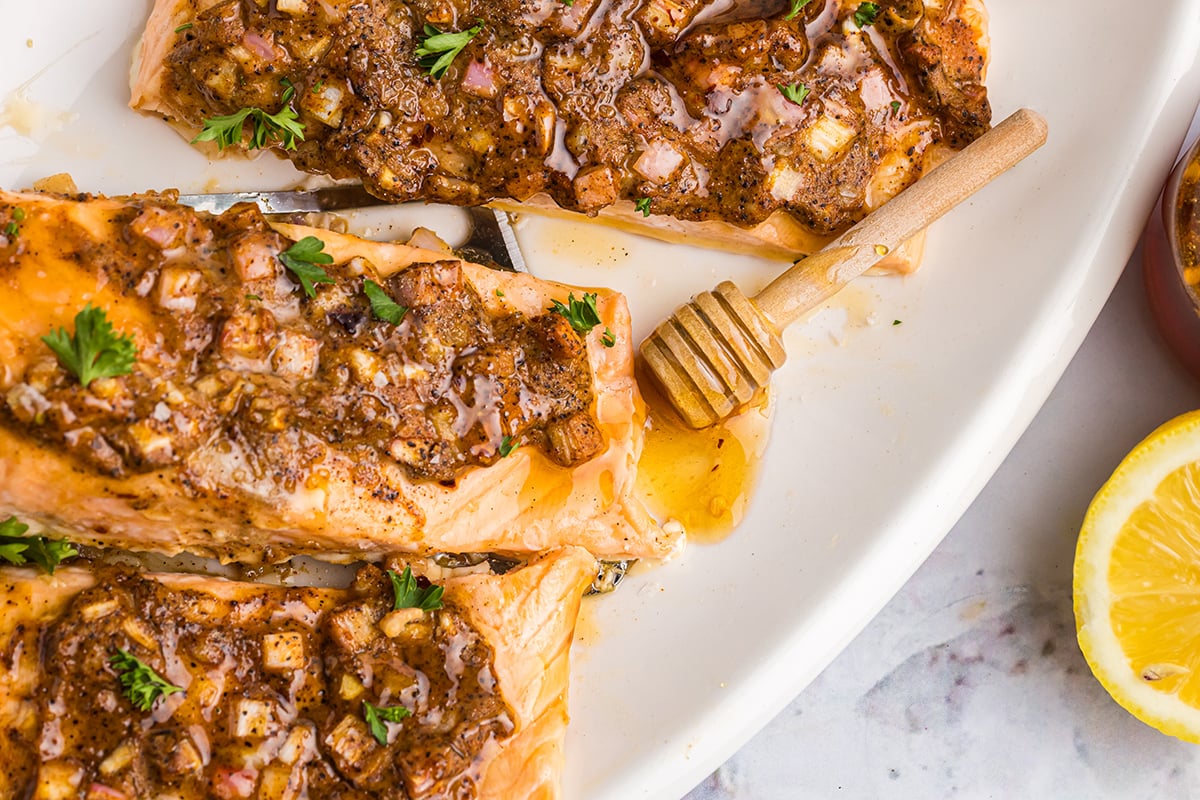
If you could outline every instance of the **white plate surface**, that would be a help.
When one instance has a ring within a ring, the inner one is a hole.
[[[679,797],[734,751],[818,673],[916,569],[980,490],[1057,381],[1118,277],[1200,97],[1200,0],[1155,0],[1144,10],[1116,0],[991,0],[993,55],[989,86],[997,120],[1022,104],[1040,110],[1051,123],[1049,146],[934,227],[924,267],[914,278],[864,280],[787,335],[791,361],[776,378],[776,421],[757,494],[739,531],[720,545],[693,546],[677,561],[638,576],[591,609],[597,634],[576,654],[566,796],[591,800]],[[193,190],[282,188],[296,180],[290,168],[273,158],[210,165],[163,125],[126,109],[129,56],[149,7],[147,0],[42,0],[37,3],[5,3],[0,36],[0,186],[21,187],[48,173],[70,171],[84,190],[118,193],[173,186]],[[728,276],[754,291],[781,265],[653,243],[567,223],[526,219],[520,223],[521,240],[536,274],[586,284],[615,286],[629,294],[640,335],[680,301]],[[432,211],[428,219],[454,236],[459,224],[456,212]]]

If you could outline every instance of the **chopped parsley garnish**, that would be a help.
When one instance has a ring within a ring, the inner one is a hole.
[[[584,293],[582,301],[577,301],[571,292],[566,305],[555,299],[552,305],[548,310],[561,315],[566,318],[577,332],[585,335],[601,322],[597,307],[597,293]]]
[[[501,457],[507,457],[519,447],[519,443],[516,442],[512,436],[507,435],[503,437],[498,449],[498,452]]]
[[[114,377],[130,373],[138,351],[131,336],[114,332],[113,328],[102,309],[94,307],[89,304],[75,316],[75,335],[68,335],[64,328],[59,328],[42,337],[42,341],[56,354],[63,367],[76,376],[85,389],[96,378]]]
[[[262,297],[259,295],[251,293],[245,294],[245,299],[255,301],[261,301]]]
[[[19,207],[15,207],[11,212],[12,220],[4,226],[4,232],[7,237],[12,238],[18,235],[20,231],[20,223],[24,221],[26,216],[25,210]]]
[[[606,327],[603,332],[601,337],[601,341],[604,346],[608,348],[614,347],[617,339],[609,327]]]
[[[440,79],[460,52],[465,48],[469,41],[482,31],[483,23],[481,19],[475,26],[457,33],[446,33],[429,24],[424,25],[424,32],[415,52],[418,65],[425,70],[435,79]]]
[[[495,296],[499,298],[504,298],[505,296],[504,292],[500,289],[498,287],[495,291]]]
[[[423,611],[432,611],[442,607],[442,600],[443,588],[430,584],[424,588],[420,588],[416,579],[412,574],[410,567],[406,566],[402,574],[398,575],[393,570],[386,570],[392,583],[394,592],[394,609],[417,608]]]
[[[192,22],[188,22],[180,25],[173,30],[177,34],[192,28],[194,26]]]
[[[119,649],[117,654],[110,658],[109,662],[118,673],[118,679],[124,690],[124,694],[138,710],[149,711],[157,700],[163,696],[184,691],[183,688],[168,683],[151,668],[124,649]]]
[[[888,105],[890,105],[893,116],[899,112],[901,105],[900,101],[893,101]]]
[[[860,29],[872,24],[875,20],[879,12],[879,7],[876,3],[868,2],[864,2],[859,4],[853,16],[854,22]]]
[[[902,324],[902,321],[898,319],[894,319],[892,325],[895,326]]]
[[[318,265],[333,263],[332,256],[323,252],[324,242],[315,236],[306,236],[279,254],[279,258],[286,268],[297,277],[307,297],[311,298],[315,297],[315,283],[326,283],[331,284],[336,282]]]
[[[229,115],[215,117],[205,120],[201,131],[191,142],[214,141],[221,150],[241,142],[244,135],[244,125],[248,118],[252,124],[249,149],[259,149],[264,147],[272,140],[278,140],[286,150],[296,149],[296,141],[304,139],[304,127],[290,104],[295,92],[293,84],[286,78],[280,81],[285,86],[280,109],[272,115],[257,107],[248,107]]]
[[[640,197],[635,203],[635,210],[641,212],[644,217],[648,217],[650,213],[651,198],[647,197]]]
[[[40,536],[26,536],[29,527],[13,516],[0,523],[0,558],[14,565],[21,565],[32,562],[36,564],[49,574],[53,574],[57,565],[65,559],[79,554],[72,544],[64,540],[55,540]]]
[[[398,325],[407,311],[407,307],[397,304],[388,296],[380,285],[369,279],[365,279],[363,286],[364,292],[368,298],[373,313],[376,318],[394,325]]]
[[[802,9],[811,1],[809,0],[790,0],[790,12],[783,18],[786,20],[790,20],[797,16]]]
[[[788,85],[779,84],[778,89],[788,101],[798,105],[802,104],[811,90],[802,83],[795,83]]]
[[[381,707],[364,700],[363,705],[364,718],[372,735],[380,745],[386,746],[388,742],[388,733],[384,721],[399,722],[411,713],[406,707],[402,706]]]

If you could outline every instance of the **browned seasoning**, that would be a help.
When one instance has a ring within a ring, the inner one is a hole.
[[[278,258],[293,243],[268,227],[258,209],[245,205],[217,217],[151,199],[138,199],[113,211],[121,241],[98,241],[64,215],[41,215],[36,246],[48,247],[126,293],[149,297],[155,341],[142,352],[130,375],[95,380],[85,389],[40,342],[29,354],[25,373],[5,376],[0,423],[64,449],[89,468],[117,477],[183,464],[190,453],[215,438],[237,444],[256,462],[246,464],[247,475],[286,465],[283,483],[305,481],[319,462],[325,445],[336,445],[352,454],[366,475],[381,461],[398,461],[413,479],[451,481],[467,466],[491,464],[503,456],[503,443],[537,447],[566,467],[590,459],[603,445],[592,412],[591,374],[583,339],[560,314],[528,315],[488,311],[455,260],[420,264],[384,278],[363,258],[324,266],[334,282],[317,284],[310,300]],[[362,288],[370,278],[407,311],[397,324],[377,319]],[[27,255],[17,238],[0,250],[0,280]],[[15,210],[0,203],[0,219]]]
[[[959,148],[986,131],[991,114],[983,81],[987,55],[968,19],[980,11],[959,0],[934,6],[914,0],[885,0],[874,23],[861,29],[853,22],[857,1],[812,0],[791,20],[786,0],[574,0],[410,0],[406,2],[193,2],[178,15],[195,23],[171,36],[162,89],[171,118],[198,129],[207,119],[249,108],[277,112],[289,84],[304,137],[288,155],[302,170],[362,179],[370,191],[390,200],[428,199],[466,204],[497,198],[524,200],[543,192],[564,208],[593,213],[617,201],[647,198],[654,213],[752,226],[785,209],[816,235],[830,235],[845,229],[881,201],[920,176],[926,151],[938,142]],[[456,33],[482,25],[438,80],[419,64],[416,55],[426,25]],[[810,90],[803,103],[790,101],[778,87],[798,85]]]
[[[41,647],[42,667],[34,693],[39,721],[28,740],[11,742],[2,766],[9,785],[31,789],[34,774],[47,783],[78,786],[88,798],[178,797],[182,798],[305,797],[407,799],[471,796],[482,755],[514,730],[510,711],[496,691],[491,648],[452,605],[428,613],[411,610],[405,620],[388,619],[393,597],[385,574],[367,566],[348,590],[258,587],[253,593],[187,590],[112,568],[101,571],[97,584],[74,599],[63,616],[24,643]],[[157,700],[149,711],[140,711],[124,696],[110,660],[119,648],[126,649],[183,691]],[[398,723],[387,723],[386,745],[374,739],[363,716],[364,700],[378,706],[402,706],[411,713]]]

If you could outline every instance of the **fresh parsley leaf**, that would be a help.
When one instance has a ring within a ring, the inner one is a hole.
[[[194,26],[192,22],[188,22],[180,25],[173,30],[177,34],[192,28]]]
[[[323,283],[332,284],[336,282],[318,264],[332,264],[333,260],[331,255],[323,252],[324,242],[315,236],[307,236],[280,253],[279,258],[286,268],[297,277],[306,296],[310,298],[315,298],[315,283]]]
[[[854,22],[860,29],[872,24],[875,20],[879,12],[879,7],[876,3],[870,2],[864,2],[859,4],[853,16]]]
[[[62,366],[76,376],[85,389],[96,378],[121,376],[131,372],[137,353],[133,338],[127,335],[115,333],[103,310],[89,304],[75,316],[75,332],[73,336],[67,334],[65,328],[60,328],[41,338],[57,356]]]
[[[616,339],[615,335],[608,326],[603,331],[601,338],[601,343],[607,348],[615,347]]]
[[[386,746],[388,742],[388,733],[384,721],[399,722],[411,713],[406,707],[402,706],[381,707],[364,700],[363,705],[364,718],[372,735],[380,745]]]
[[[777,85],[779,90],[787,100],[797,105],[801,105],[809,94],[811,90],[802,83],[794,83],[786,86],[781,84]]]
[[[363,289],[368,298],[373,313],[376,318],[394,325],[398,325],[407,311],[407,307],[395,303],[385,292],[381,286],[370,279],[365,279]]]
[[[503,437],[498,449],[498,452],[501,457],[507,457],[519,447],[519,443],[517,443],[513,437],[507,435]]]
[[[202,130],[191,142],[215,141],[220,151],[241,142],[245,132],[244,127],[247,120],[252,122],[249,149],[262,149],[272,140],[278,140],[286,150],[296,150],[296,141],[304,139],[304,127],[290,104],[295,93],[295,86],[286,77],[280,81],[285,86],[280,109],[272,115],[257,107],[247,107],[229,115],[219,116],[204,120]]]
[[[790,12],[783,18],[786,20],[790,20],[797,16],[802,9],[811,1],[809,0],[790,0]]]
[[[901,105],[900,101],[896,100],[898,101],[893,101],[889,104],[892,112],[893,117],[899,112]]]
[[[893,326],[897,326],[902,324],[902,321],[898,319],[894,319],[892,324]]]
[[[124,694],[138,710],[149,711],[159,697],[185,691],[181,688],[168,683],[151,668],[124,649],[119,649],[117,654],[110,658],[109,662],[117,672],[119,681],[124,690]]]
[[[29,526],[19,521],[14,515],[0,523],[0,558],[12,564],[19,565],[31,562],[36,564],[49,574],[53,574],[58,564],[65,559],[78,555],[78,552],[72,544],[64,540],[49,539],[43,536],[26,536]]]
[[[565,317],[576,331],[585,335],[601,322],[597,307],[597,295],[593,293],[584,293],[582,301],[577,301],[570,292],[567,305],[555,300],[548,310],[561,315]]]
[[[5,226],[4,231],[5,235],[11,238],[16,236],[19,232],[19,227],[16,222],[10,221]]]
[[[651,199],[648,197],[641,197],[635,203],[635,210],[641,212],[645,218],[646,217],[650,216],[651,210],[650,212]]]
[[[19,223],[24,221],[26,217],[26,212],[21,207],[15,207],[12,212],[12,217],[15,222]]]
[[[504,298],[505,296],[504,292],[500,289],[498,287],[495,291],[495,296],[499,298]]]
[[[423,611],[432,611],[442,607],[442,601],[443,587],[431,585],[424,588],[419,587],[416,579],[412,574],[410,567],[406,566],[402,574],[398,575],[393,570],[386,570],[392,583],[394,592],[394,609],[417,608]]]
[[[255,301],[261,301],[262,299],[261,295],[250,293],[245,294],[245,299]]]
[[[423,35],[415,52],[418,65],[425,70],[435,79],[440,79],[457,56],[473,38],[483,30],[483,23],[481,19],[475,26],[457,33],[444,33],[431,24],[425,24]]]

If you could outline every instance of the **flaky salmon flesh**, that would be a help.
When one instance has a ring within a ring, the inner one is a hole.
[[[307,553],[334,560],[373,558],[389,553],[531,553],[576,544],[604,558],[663,556],[677,543],[650,518],[633,494],[645,413],[633,375],[633,345],[626,301],[614,291],[581,289],[474,265],[440,252],[293,225],[270,224],[250,205],[215,217],[173,204],[168,196],[117,199],[0,192],[0,285],[0,515],[10,514],[83,544],[259,563]],[[83,382],[46,342],[52,333],[76,337],[84,311],[111,326],[111,337],[131,339],[136,353],[128,372]]]
[[[24,568],[0,567],[0,648],[9,655],[0,666],[0,727],[6,746],[0,764],[0,798],[123,800],[148,797],[284,800],[335,796],[344,800],[418,800],[467,796],[484,800],[552,800],[559,796],[567,713],[568,655],[581,597],[595,570],[594,559],[579,547],[555,551],[506,575],[476,574],[445,579],[440,610],[392,609],[393,593],[381,569],[365,566],[349,589],[282,588],[190,575],[63,567],[50,577]],[[138,694],[157,679],[161,691]]]

